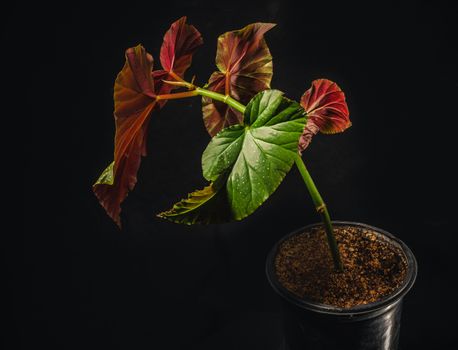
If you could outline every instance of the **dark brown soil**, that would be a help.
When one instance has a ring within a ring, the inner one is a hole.
[[[344,271],[339,273],[335,271],[324,231],[321,227],[312,229],[307,232],[293,236],[281,244],[275,260],[276,275],[281,284],[290,291],[300,297],[317,302],[344,308],[349,308],[359,305],[375,302],[393,293],[400,287],[406,276],[407,266],[404,254],[395,246],[389,243],[372,231],[362,227],[346,226],[339,226],[334,228],[344,266]]]

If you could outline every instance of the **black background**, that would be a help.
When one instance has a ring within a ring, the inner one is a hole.
[[[318,220],[298,172],[294,168],[271,198],[245,221],[225,225],[185,227],[158,220],[154,214],[167,208],[187,193],[204,185],[199,158],[209,139],[201,120],[199,98],[172,102],[150,120],[149,156],[143,160],[137,185],[123,205],[123,232],[109,220],[91,192],[91,185],[112,159],[114,126],[112,115],[113,81],[124,63],[124,50],[141,42],[157,61],[162,38],[170,23],[183,15],[202,32],[205,44],[197,51],[187,77],[196,74],[198,84],[203,84],[213,71],[217,35],[259,21],[279,23],[266,37],[274,59],[273,87],[285,91],[288,97],[298,99],[314,79],[325,77],[337,82],[346,93],[353,126],[343,134],[317,137],[303,156],[335,219],[359,221],[381,227],[406,241],[419,260],[419,279],[405,302],[401,341],[403,349],[448,348],[457,343],[456,324],[456,249],[458,242],[455,221],[456,156],[455,149],[458,87],[455,24],[457,16],[456,5],[434,1],[433,6],[413,1],[393,1],[332,4],[318,1],[210,2],[168,0],[162,4],[152,1],[142,4],[127,3],[96,8],[92,5],[19,7],[7,13],[2,25],[2,36],[7,39],[9,58],[21,63],[21,69],[13,73],[32,112],[26,114],[21,103],[9,118],[20,118],[19,134],[23,145],[23,234],[14,234],[13,245],[6,245],[7,283],[11,296],[7,304],[13,307],[6,348],[91,349],[276,349],[280,341],[280,303],[266,282],[263,263],[270,248],[281,237],[296,228]]]

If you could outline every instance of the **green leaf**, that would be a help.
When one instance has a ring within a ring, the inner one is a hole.
[[[297,145],[306,121],[305,113],[301,106],[296,102],[283,97],[283,93],[277,90],[264,90],[256,95],[247,105],[244,115],[244,124],[236,124],[220,131],[209,143],[202,156],[202,168],[204,177],[212,183],[203,189],[189,194],[188,198],[177,203],[169,210],[157,216],[179,223],[191,224],[198,223],[213,223],[234,220],[241,220],[253,212],[276,190],[291,167],[297,154]]]
[[[102,173],[97,180],[94,185],[98,185],[102,184],[109,185],[113,185],[114,181],[114,172],[113,174],[114,160]]]
[[[204,224],[226,222],[231,220],[231,213],[228,204],[226,192],[224,190],[224,181],[217,181],[211,183],[203,189],[195,191],[189,194],[187,198],[182,200],[174,205],[172,209],[161,213],[156,216],[178,223],[191,225],[192,224]]]
[[[235,219],[240,220],[251,214],[274,192],[293,165],[297,150],[298,141],[303,131],[306,120],[304,111],[297,102],[285,98],[279,90],[266,90],[257,94],[248,104],[244,114],[245,125],[237,125],[224,129],[213,138],[204,152],[202,159],[203,175],[208,180],[214,180],[227,172],[226,189],[230,206]]]
[[[298,153],[298,142],[304,128],[306,120],[305,112],[299,104],[282,96],[282,92],[275,90],[264,90],[256,95],[247,105],[244,115],[244,124],[237,124],[224,129],[214,136],[205,150],[202,157],[202,166],[204,178],[213,182],[202,190],[191,193],[188,198],[174,205],[172,209],[158,215],[175,222],[188,224],[199,223],[213,223],[234,220],[241,220],[256,210],[277,188],[291,168]]]
[[[245,125],[237,124],[222,130],[218,135],[213,138],[210,144],[204,152],[202,156],[202,165],[204,178],[210,181],[216,180],[219,176],[227,171],[235,162],[240,153],[245,136]],[[211,151],[208,150],[211,144]]]

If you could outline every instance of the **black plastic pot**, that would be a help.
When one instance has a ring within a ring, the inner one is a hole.
[[[267,277],[272,287],[283,298],[284,322],[284,343],[281,349],[290,350],[326,350],[330,349],[337,350],[394,350],[398,349],[400,329],[402,302],[403,298],[415,282],[417,271],[417,263],[412,252],[403,242],[384,230],[360,223],[336,221],[333,226],[349,225],[373,230],[382,239],[400,248],[404,252],[408,267],[407,276],[402,286],[393,294],[377,302],[348,309],[339,308],[302,299],[289,291],[280,284],[275,273],[274,262],[279,245],[290,237],[304,232],[321,224],[316,224],[303,227],[282,238],[273,248],[268,256],[266,266]]]

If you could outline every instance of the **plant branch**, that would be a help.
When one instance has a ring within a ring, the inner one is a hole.
[[[172,71],[171,71],[167,73],[169,74],[169,76],[173,77],[175,80],[181,82],[189,84],[188,82],[187,82],[182,78]]]
[[[180,87],[185,87],[191,90],[195,89],[195,87],[192,83],[177,81],[173,81],[165,80],[163,79],[162,81],[167,84]]]
[[[219,93],[202,88],[198,87],[191,83],[185,81],[177,76],[181,81],[173,81],[163,80],[163,82],[171,85],[178,86],[186,87],[192,91],[170,94],[159,95],[155,98],[164,100],[167,99],[176,99],[190,97],[198,95],[205,96],[224,103],[232,107],[238,111],[244,113],[246,107],[242,104],[228,95],[224,95]]]
[[[199,95],[205,96],[224,103],[227,104],[232,107],[238,111],[242,113],[244,113],[246,107],[242,104],[228,95],[225,95],[212,91],[197,87],[196,90]]]
[[[329,213],[327,209],[326,205],[323,200],[299,153],[296,157],[295,162],[298,169],[311,196],[314,204],[318,213],[320,214],[326,233],[329,247],[331,251],[335,269],[339,272],[343,270],[343,266],[340,255],[336,239],[334,233]]]
[[[199,95],[198,94],[196,90],[190,90],[192,91],[181,92],[168,94],[156,95],[156,100],[163,100],[178,99],[191,97]]]

